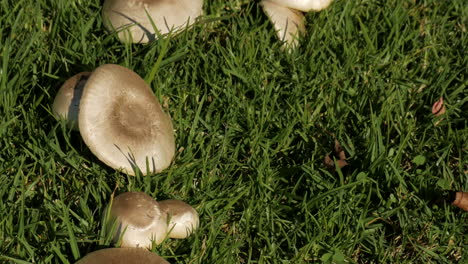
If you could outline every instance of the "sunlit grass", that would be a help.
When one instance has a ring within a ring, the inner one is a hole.
[[[111,245],[102,225],[102,214],[113,192],[143,191],[159,200],[170,198],[180,199],[194,206],[201,215],[200,230],[186,240],[167,240],[153,250],[172,263],[451,263],[467,261],[468,215],[447,204],[434,202],[443,190],[468,190],[467,77],[468,73],[467,36],[468,7],[464,0],[442,1],[336,1],[326,11],[307,14],[307,33],[298,49],[290,53],[282,51],[267,18],[255,2],[211,0],[204,5],[206,17],[191,30],[178,35],[167,41],[157,41],[148,45],[121,44],[103,29],[99,1],[16,1],[2,0],[0,7],[0,262],[25,263],[71,263],[90,252]],[[130,177],[112,170],[95,158],[82,141],[79,133],[70,131],[51,114],[51,104],[60,85],[69,77],[81,71],[90,71],[104,63],[116,63],[131,69],[149,81],[158,99],[166,103],[176,131],[177,153],[173,165],[161,174],[144,177]],[[344,147],[350,165],[333,173],[322,164],[324,157],[332,152],[335,138]],[[446,103],[447,113],[439,118],[431,115],[431,105],[442,96]]]

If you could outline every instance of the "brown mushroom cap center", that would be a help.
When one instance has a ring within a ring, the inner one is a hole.
[[[145,228],[149,226],[156,219],[161,218],[162,214],[157,202],[150,197],[146,195],[137,193],[136,194],[128,193],[124,194],[116,197],[112,209],[112,216],[121,216],[120,219],[130,223],[137,228]],[[132,194],[135,197],[131,197]]]
[[[111,126],[114,127],[115,131],[119,131],[120,135],[130,138],[134,138],[136,137],[144,139],[150,137],[152,132],[151,127],[147,127],[152,123],[152,119],[148,114],[148,107],[152,106],[133,103],[136,101],[125,96],[121,96],[115,99],[115,103],[112,105],[113,109],[111,112]]]

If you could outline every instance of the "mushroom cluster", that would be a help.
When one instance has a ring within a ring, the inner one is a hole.
[[[107,226],[106,230],[111,233],[114,243],[118,244],[122,247],[139,247],[151,249],[153,244],[160,244],[166,238],[186,238],[198,228],[199,224],[199,218],[198,214],[194,208],[182,201],[176,200],[166,200],[157,202],[150,196],[142,192],[127,192],[119,195],[114,198],[110,206],[109,215],[106,216],[107,222]]]
[[[203,0],[105,0],[103,6],[102,15],[104,19],[104,24],[107,29],[112,32],[118,32],[118,37],[120,41],[128,43],[146,43],[156,39],[158,35],[166,34],[170,32],[177,32],[186,27],[191,26],[202,13]]]
[[[260,3],[265,13],[269,18],[273,24],[275,29],[277,32],[277,37],[288,47],[295,48],[298,44],[298,36],[305,33],[305,26],[304,22],[305,18],[302,12],[319,11],[329,6],[332,0],[262,0]]]
[[[197,212],[193,207],[182,201],[178,200],[166,200],[157,202],[152,197],[145,193],[141,192],[125,192],[115,197],[105,210],[104,219],[107,234],[113,238],[112,242],[121,248],[110,248],[96,251],[89,254],[77,262],[77,264],[112,263],[116,264],[121,263],[143,263],[168,264],[168,262],[156,254],[149,251],[153,245],[162,243],[165,238],[185,238],[192,234],[199,226],[199,217]]]
[[[113,64],[106,64],[96,68],[92,73],[86,72],[80,73],[72,77],[62,85],[54,101],[52,108],[55,115],[68,121],[69,126],[79,130],[84,141],[93,153],[106,165],[133,176],[138,169],[143,175],[160,172],[169,166],[175,154],[175,141],[171,118],[165,113],[148,85],[134,72],[124,67]]]

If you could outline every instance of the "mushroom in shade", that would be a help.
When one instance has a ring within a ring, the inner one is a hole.
[[[143,249],[133,248],[110,248],[98,250],[88,254],[83,258],[79,260],[76,264],[143,264],[170,264],[165,260],[156,254]]]
[[[168,231],[169,231],[168,237],[173,238],[180,238],[180,239],[188,237],[191,234],[198,228],[199,224],[199,216],[195,209],[191,206],[184,202],[179,200],[170,199],[170,200],[159,201],[159,205],[164,214],[166,214],[169,221]]]
[[[118,38],[123,42],[146,43],[156,38],[155,29],[160,34],[165,34],[173,31],[177,31],[191,25],[195,22],[196,18],[202,15],[203,0],[105,0],[103,6],[103,12],[104,24],[107,29],[111,31],[118,31]]]
[[[278,4],[270,0],[265,0],[260,3],[265,13],[269,18],[273,24],[275,29],[277,33],[277,37],[287,45],[293,48],[297,46],[299,34],[305,33],[304,16],[301,12]]]
[[[112,203],[108,219],[108,230],[113,231],[113,243],[121,242],[120,247],[133,247],[152,248],[152,243],[159,244],[166,238],[168,230],[166,214],[162,211],[158,203],[150,196],[141,192],[126,192],[115,197]]]
[[[81,72],[71,77],[62,85],[57,94],[54,100],[52,107],[53,112],[56,117],[60,119],[64,119],[67,121],[67,125],[75,130],[78,130],[78,121],[79,105],[84,86],[87,80],[91,73],[89,72]]]
[[[80,133],[84,141],[91,151],[103,162],[112,168],[120,170],[125,173],[132,175],[139,169],[143,175],[160,172],[169,166],[175,154],[175,144],[174,133],[170,117],[164,112],[160,104],[155,97],[150,87],[134,72],[122,66],[111,64],[106,64],[95,69],[89,77],[82,92],[79,108],[78,120]]]

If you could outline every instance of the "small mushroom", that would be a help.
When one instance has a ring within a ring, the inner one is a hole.
[[[202,15],[203,0],[104,0],[103,9],[104,25],[109,31],[119,30],[118,37],[122,42],[146,43],[156,38],[155,29],[160,34],[165,34],[173,31],[177,31],[193,24],[196,18]]]
[[[82,93],[87,80],[91,73],[92,72],[81,72],[71,77],[62,85],[57,94],[54,100],[52,107],[53,112],[57,118],[66,120],[69,127],[75,130],[78,130],[78,121],[79,105]]]
[[[166,238],[168,230],[166,214],[162,211],[158,203],[150,196],[141,192],[126,192],[115,197],[110,210],[108,220],[108,230],[113,231],[113,242],[116,243],[120,240],[121,242],[120,247],[133,247],[152,248],[152,243],[159,244]]]
[[[328,7],[332,1],[333,0],[269,0],[279,5],[298,10],[305,12],[314,11],[319,11],[324,9]]]
[[[168,229],[169,233],[168,236],[171,238],[180,238],[180,239],[188,237],[191,234],[198,228],[199,224],[199,216],[197,212],[193,207],[182,201],[170,199],[170,200],[159,201],[159,205],[164,214],[166,214],[169,221],[169,225]]]
[[[76,264],[139,264],[143,263],[148,264],[170,264],[165,260],[156,254],[143,249],[133,248],[110,248],[98,250],[88,254],[83,258],[79,260]]]
[[[175,144],[174,133],[170,117],[165,114],[160,104],[156,99],[150,87],[134,72],[122,66],[111,64],[106,64],[95,69],[89,77],[83,90],[79,106],[79,129],[84,142],[99,159],[109,166],[131,175],[135,175],[135,171],[140,170],[143,175],[160,172],[169,166],[175,154]]]
[[[273,24],[275,29],[277,32],[277,37],[287,45],[292,48],[296,47],[298,44],[298,40],[299,34],[305,33],[304,15],[299,11],[286,7],[275,2],[271,0],[264,0],[260,2],[260,3],[265,13]]]

